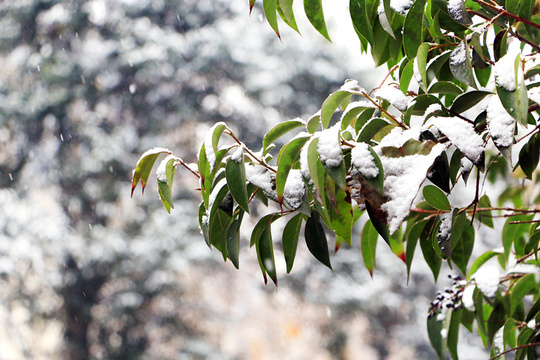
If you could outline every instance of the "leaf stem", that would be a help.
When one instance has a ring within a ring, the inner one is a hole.
[[[493,360],[498,358],[510,352],[518,350],[523,348],[540,345],[540,342],[535,342],[533,343],[521,345],[515,347],[502,352],[490,358],[490,360]]]
[[[239,145],[244,146],[244,151],[254,160],[262,166],[275,173],[277,171],[265,163],[262,159],[259,158],[236,137],[233,132],[228,129],[225,129],[224,132],[225,133],[232,137]]]

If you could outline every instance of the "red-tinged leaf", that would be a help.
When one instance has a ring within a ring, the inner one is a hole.
[[[376,248],[379,234],[375,228],[370,220],[368,220],[365,225],[362,232],[361,237],[361,251],[363,260],[365,265],[371,276],[373,276],[373,270],[376,266]]]
[[[256,2],[256,0],[249,0],[249,13],[251,16],[252,10]]]
[[[401,232],[401,229],[397,229],[399,230],[397,231],[391,235],[389,239],[391,251],[406,264],[407,263],[405,250],[404,247],[403,236]]]
[[[131,196],[133,196],[133,193],[140,180],[142,187],[142,191],[144,192],[148,179],[150,173],[155,162],[160,154],[166,153],[167,154],[173,153],[167,149],[163,148],[153,148],[143,153],[137,163],[135,170],[133,171],[132,184]]]
[[[283,201],[283,197],[286,181],[289,173],[293,166],[299,159],[300,153],[303,147],[310,138],[309,136],[302,136],[304,137],[299,137],[292,140],[284,146],[279,153],[277,161],[277,165],[278,167],[276,175],[276,191],[278,199],[279,204],[281,205]]]

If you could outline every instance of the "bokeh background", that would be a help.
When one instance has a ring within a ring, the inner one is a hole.
[[[297,15],[302,37],[283,25],[281,42],[264,21],[260,2],[250,15],[246,0],[5,0],[0,3],[0,360],[52,359],[434,359],[424,326],[428,305],[436,290],[426,265],[415,262],[408,287],[404,264],[380,244],[377,270],[372,279],[363,266],[357,241],[332,257],[334,272],[315,262],[301,242],[292,274],[287,275],[275,235],[280,287],[263,284],[255,254],[243,239],[239,271],[224,261],[218,252],[209,250],[197,228],[197,181],[189,172],[178,170],[174,188],[175,208],[169,216],[162,206],[152,177],[144,197],[139,190],[130,198],[130,175],[141,153],[154,146],[168,147],[187,162],[195,162],[197,150],[207,131],[216,121],[226,121],[247,145],[257,150],[265,132],[277,122],[298,117],[306,119],[318,109],[325,97],[349,78],[357,79],[364,88],[374,88],[386,71],[374,69],[370,59],[360,55],[359,44],[349,19],[346,2],[324,2],[332,44],[326,41],[309,26],[301,10]],[[465,338],[459,346],[465,360],[486,357],[476,342]],[[450,281],[442,277],[439,283],[446,287]],[[276,223],[276,235],[284,224]]]

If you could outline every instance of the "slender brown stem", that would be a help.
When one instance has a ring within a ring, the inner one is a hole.
[[[399,68],[399,64],[397,64],[393,66],[386,75],[378,87],[371,90],[370,93],[371,94],[374,90],[379,89],[381,88],[384,83],[385,83],[387,79],[395,70]]]
[[[251,158],[262,166],[273,172],[277,171],[265,163],[262,159],[260,159],[254,154],[248,148],[244,146],[244,150]],[[232,137],[240,146],[244,145],[230,130],[226,129],[225,128],[224,133],[225,133]]]
[[[200,178],[200,174],[199,174],[189,167],[186,163],[179,159],[176,160],[180,162],[179,163],[187,169],[197,177]]]
[[[386,114],[389,118],[397,124],[397,125],[406,130],[407,128],[403,123],[399,121],[386,110],[382,107],[376,102],[372,99],[371,99],[369,95],[364,92],[361,92],[360,95],[362,95],[364,97],[374,105],[382,112]]]
[[[492,10],[498,12],[505,14],[503,15],[505,16],[521,22],[525,24],[529,25],[538,29],[540,29],[540,24],[538,24],[529,20],[523,18],[517,15],[511,13],[504,9],[502,6],[490,4],[482,0],[472,0],[475,2],[481,5],[483,5]]]
[[[510,352],[518,350],[523,348],[540,345],[540,342],[534,342],[536,343],[532,343],[518,346],[515,347],[502,352],[501,353],[490,358],[490,360],[493,360],[498,358]]]

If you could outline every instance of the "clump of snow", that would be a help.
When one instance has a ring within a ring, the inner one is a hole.
[[[536,328],[536,321],[534,318],[532,319],[528,322],[527,323],[527,327],[533,330],[537,329]]]
[[[232,155],[230,159],[231,160],[236,162],[237,163],[241,163],[243,158],[244,146],[242,145],[243,146],[239,146]]]
[[[540,86],[536,87],[534,87],[528,90],[527,94],[529,99],[540,105]]]
[[[518,54],[516,51],[510,51],[496,62],[494,69],[495,81],[497,85],[503,88],[508,91],[516,91],[516,80],[515,61]]]
[[[494,335],[492,345],[492,352],[495,354],[500,354],[505,351],[503,350],[505,349],[504,344],[504,332],[505,326],[501,326]]]
[[[461,22],[463,19],[463,13],[462,0],[449,0],[448,3],[448,7],[447,5],[448,12],[452,18],[458,22]]]
[[[466,287],[465,286],[462,297],[462,303],[465,308],[466,309],[470,311],[474,311],[475,308],[473,296],[474,295],[474,291],[476,287],[475,285],[470,285]]]
[[[379,170],[375,162],[375,160],[369,149],[368,145],[365,143],[357,143],[355,147],[351,150],[351,163],[354,169],[358,171],[361,175],[368,179],[377,177],[379,173]]]
[[[166,157],[166,158],[162,160],[158,167],[156,171],[157,180],[158,180],[162,182],[167,182],[167,174],[166,176],[167,163],[171,160],[177,161],[177,157],[171,154]]]
[[[478,270],[474,275],[474,278],[476,282],[476,285],[483,294],[488,297],[494,297],[498,289],[500,281],[500,276],[499,269],[493,265],[485,265]]]
[[[303,198],[305,194],[305,186],[302,175],[301,170],[293,169],[289,173],[285,184],[284,193],[284,199],[293,209],[297,209],[301,206],[303,202]]]
[[[432,124],[438,128],[443,134],[447,136],[454,146],[455,146],[468,158],[474,163],[479,162],[484,151],[484,144],[482,139],[474,130],[473,125],[456,117],[433,117],[431,120]]]
[[[145,157],[149,155],[154,155],[162,153],[166,153],[170,154],[173,153],[169,150],[165,148],[161,147],[155,147],[153,148],[148,150],[143,153],[140,157],[138,161],[139,162]]]
[[[308,159],[308,149],[311,142],[316,138],[314,137],[305,144],[301,151],[300,156],[300,170],[303,177],[311,182],[312,182],[309,170]]]
[[[275,186],[272,177],[272,175],[268,169],[263,166],[255,164],[246,164],[245,167],[246,173],[246,177],[247,181],[261,189],[266,195],[276,199],[277,195],[275,191]]]
[[[388,219],[389,229],[391,233],[395,232],[409,213],[412,204],[422,183],[426,178],[428,172],[435,160],[445,149],[445,145],[441,144],[436,144],[428,155],[417,155],[419,154],[396,158],[392,158],[380,155],[380,159],[382,163],[385,175],[384,186],[384,194],[388,201],[381,205],[381,209],[388,214]]]
[[[463,157],[460,162],[460,171],[463,173],[470,173],[474,164],[467,158],[465,157]]]
[[[219,122],[215,124],[214,124],[211,129],[209,129],[205,138],[204,145],[205,143],[205,150],[206,156],[210,166],[210,170],[212,171],[215,165],[216,159],[216,155],[214,151],[213,142],[213,138],[214,130],[219,126],[225,126],[227,125],[223,122]]]
[[[425,111],[425,115],[428,115],[434,113],[438,111],[441,111],[442,109],[441,105],[439,103],[435,103],[430,105],[429,105]]]
[[[442,251],[448,250],[450,250],[445,247],[449,245],[450,237],[451,237],[452,223],[452,218],[451,214],[447,214],[447,216],[443,218],[440,225],[437,236],[439,243],[439,245]]]
[[[375,97],[388,101],[392,105],[401,111],[405,111],[407,108],[410,100],[402,91],[395,87],[386,85],[376,91]]]
[[[494,142],[498,147],[506,148],[512,145],[514,141],[514,133],[515,121],[513,117],[509,115],[505,108],[503,106],[498,96],[492,96],[487,108],[487,120],[491,135]]]
[[[319,135],[319,140],[317,146],[317,150],[319,154],[321,162],[328,167],[334,168],[339,166],[343,160],[342,152],[341,150],[339,133],[340,127],[339,123],[330,128],[322,131]]]
[[[394,9],[397,12],[402,15],[405,15],[408,11],[411,6],[412,6],[413,2],[412,0],[391,0],[390,5],[390,7]]]
[[[450,64],[454,66],[457,66],[466,62],[467,56],[467,52],[468,50],[464,42],[460,42],[457,47],[453,50],[450,56]]]
[[[362,91],[363,93],[364,89],[361,87],[360,87],[357,80],[347,79],[344,84],[341,86],[340,91],[344,91],[353,92]]]
[[[540,272],[540,270],[537,266],[532,264],[527,264],[519,263],[507,270],[507,274],[513,274],[511,273],[518,274],[523,274],[536,273]]]

